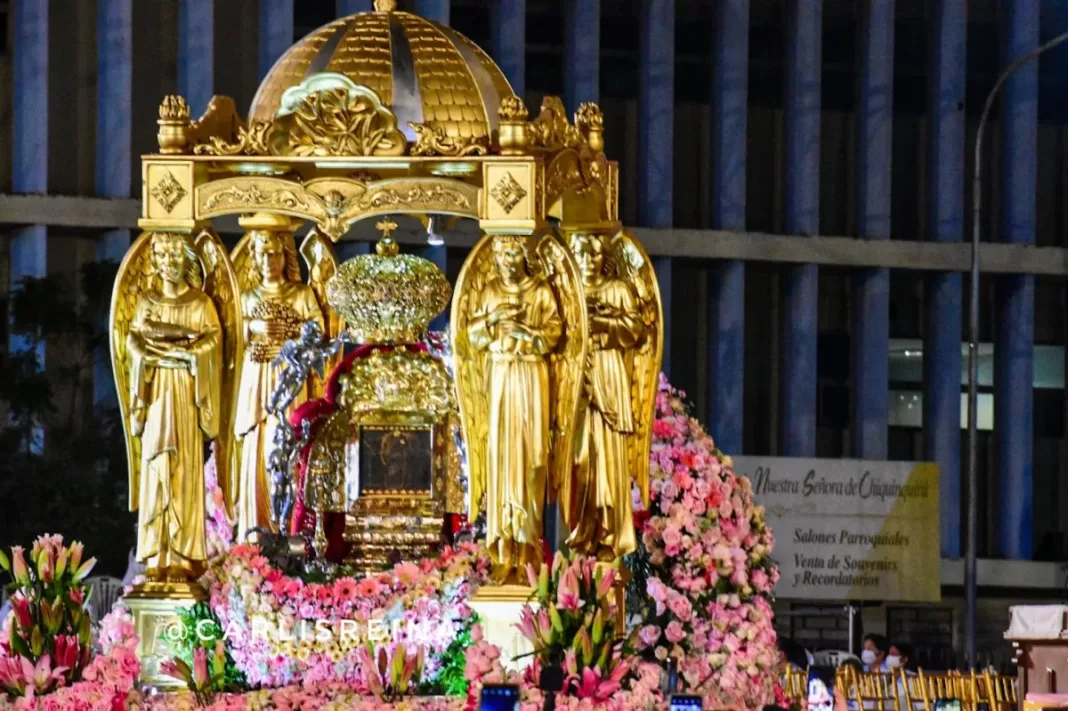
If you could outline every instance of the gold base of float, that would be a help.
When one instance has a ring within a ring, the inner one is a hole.
[[[488,585],[479,588],[470,600],[470,606],[478,616],[485,639],[502,650],[501,662],[506,669],[521,670],[530,664],[534,658],[528,654],[534,650],[531,643],[521,634],[516,626],[523,606],[528,604],[537,611],[538,603],[530,600],[534,590],[528,586],[511,584],[498,586]]]
[[[368,497],[358,500],[346,518],[344,541],[352,546],[345,562],[361,573],[373,574],[386,570],[398,561],[416,561],[436,556],[441,546],[444,523],[440,505],[426,497]]]
[[[175,644],[185,632],[178,615],[180,610],[187,609],[207,599],[207,592],[197,583],[184,583],[147,581],[137,585],[124,599],[124,603],[134,617],[134,628],[139,640],[136,653],[141,663],[141,680],[143,684],[161,689],[175,689],[186,687],[182,681],[160,673],[160,664],[175,657]]]

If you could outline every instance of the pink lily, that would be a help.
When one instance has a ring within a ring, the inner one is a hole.
[[[579,595],[579,582],[575,567],[569,567],[560,578],[558,586],[558,598],[557,607],[564,610],[575,611],[581,608],[583,603]]]
[[[22,593],[18,593],[11,598],[13,611],[15,615],[15,620],[21,630],[27,630],[33,626],[33,620],[30,608],[29,602]]]
[[[187,681],[185,677],[174,659],[172,659],[161,662],[159,670],[162,675],[169,676],[178,680]]]
[[[210,680],[206,649],[199,647],[194,651],[193,660],[193,681],[197,689],[205,688]]]
[[[576,695],[581,699],[592,699],[595,704],[606,702],[614,694],[622,688],[621,682],[628,670],[625,664],[619,664],[607,678],[603,678],[598,670],[593,667],[588,667],[584,670],[579,684],[576,690]]]
[[[605,573],[600,582],[597,589],[597,595],[598,599],[602,599],[606,597],[608,593],[611,589],[616,579],[616,570],[610,567]]]
[[[542,608],[538,610],[536,618],[537,626],[537,630],[541,637],[541,639],[547,642],[551,639],[552,631],[552,626],[550,617],[546,610]]]
[[[0,686],[16,696],[21,696],[26,687],[26,681],[20,661],[16,658],[0,656]]]
[[[76,571],[73,577],[73,582],[79,582],[87,577],[97,562],[94,556],[83,563]]]
[[[55,639],[55,655],[56,663],[62,667],[70,669],[76,667],[79,661],[80,653],[80,645],[77,637],[72,635],[58,635]]]
[[[533,565],[527,562],[526,568],[526,572],[531,589],[532,588],[538,588],[538,574],[535,570]]]
[[[37,559],[37,572],[40,579],[46,582],[51,582],[54,574],[53,563],[50,549],[44,549]]]
[[[74,541],[70,548],[70,555],[69,566],[71,570],[77,570],[77,569],[81,562],[84,548],[82,542]]]
[[[55,571],[56,578],[62,578],[62,577],[66,571],[68,562],[68,552],[66,548],[61,548],[56,558]]]
[[[23,674],[27,681],[32,681],[32,688],[39,692],[46,692],[54,682],[62,678],[63,672],[68,671],[66,667],[59,666],[52,669],[50,655],[46,654],[38,659],[35,667],[29,659],[22,657]],[[27,696],[31,695],[27,690]]]
[[[538,641],[538,634],[536,628],[534,614],[529,606],[524,606],[520,612],[520,620],[515,626],[525,638],[536,645]]]
[[[29,582],[29,576],[27,564],[24,555],[24,548],[20,546],[13,546],[12,550],[13,554],[13,574],[16,582],[21,585],[27,585]]]

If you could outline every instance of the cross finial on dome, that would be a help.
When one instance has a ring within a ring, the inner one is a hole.
[[[398,254],[399,248],[391,234],[399,227],[388,215],[383,220],[376,224],[376,229],[382,232],[382,238],[376,246],[376,253],[380,256],[394,256]]]
[[[374,11],[382,13],[386,13],[395,11],[397,7],[397,0],[374,0]]]

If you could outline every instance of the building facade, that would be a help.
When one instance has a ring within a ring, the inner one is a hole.
[[[723,451],[751,454],[935,461],[940,465],[942,570],[947,607],[866,610],[867,628],[940,630],[951,648],[958,635],[966,445],[964,408],[972,156],[978,114],[1000,68],[1068,27],[1068,7],[1052,0],[411,0],[405,8],[453,26],[488,49],[533,111],[544,94],[561,95],[569,109],[596,100],[606,113],[607,152],[621,161],[622,214],[657,260],[669,332],[664,370],[689,396]],[[0,220],[8,287],[28,276],[68,273],[90,259],[122,259],[139,217],[139,155],[156,150],[156,109],[163,94],[182,93],[197,116],[214,93],[231,95],[244,108],[272,63],[300,36],[335,17],[370,9],[371,0],[10,0],[0,5],[9,29],[0,53]],[[1068,517],[1068,402],[1065,398],[1068,250],[1068,162],[1068,46],[1013,74],[987,137],[983,217],[980,395],[979,537],[980,581],[989,604],[983,632],[994,640],[1008,599],[1059,595]],[[415,225],[401,236],[455,275],[474,236],[468,226],[456,225],[443,248],[429,248]],[[804,609],[783,623],[800,637],[842,633],[839,613]],[[93,382],[97,401],[112,399],[113,384],[104,365]],[[366,240],[346,243],[343,255],[364,251]]]

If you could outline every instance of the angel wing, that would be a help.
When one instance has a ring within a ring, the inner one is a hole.
[[[238,470],[233,458],[236,453],[233,442],[238,390],[240,383],[240,369],[243,362],[243,321],[240,303],[241,290],[234,267],[221,240],[215,231],[209,228],[202,231],[195,240],[195,247],[204,272],[204,292],[213,300],[223,331],[223,356],[221,420],[216,445],[216,462],[219,484],[223,491],[229,514],[233,515],[238,489],[236,478]]]
[[[128,336],[140,301],[151,288],[153,275],[151,259],[152,251],[152,233],[144,232],[135,240],[126,254],[119,268],[113,291],[109,323],[111,360],[116,382],[117,391],[126,444],[129,469],[129,507],[131,511],[137,511],[141,460],[141,440],[133,434],[132,415],[131,366],[127,352]]]
[[[646,340],[634,351],[631,365],[632,401],[633,411],[637,420],[635,436],[627,438],[628,455],[642,498],[643,505],[648,507],[649,471],[649,459],[656,398],[662,362],[664,342],[664,323],[660,290],[652,262],[640,242],[630,233],[621,230],[610,242],[610,257],[619,277],[633,286],[637,295],[641,317],[646,328]]]
[[[539,240],[535,248],[557,301],[564,327],[556,349],[550,356],[549,369],[551,400],[551,427],[550,500],[569,501],[574,458],[573,451],[573,438],[586,371],[589,339],[587,308],[580,273],[572,255],[555,237],[548,235]]]
[[[453,296],[450,327],[453,352],[456,394],[459,406],[464,439],[467,449],[469,476],[469,517],[473,522],[479,516],[486,487],[487,469],[487,445],[489,434],[489,407],[485,379],[485,354],[472,346],[469,336],[469,328],[490,277],[494,272],[492,236],[487,234],[474,247],[459,274]]]
[[[327,282],[337,273],[339,260],[332,242],[321,234],[319,230],[313,227],[302,242],[300,252],[308,265],[309,273],[308,283],[316,297],[319,307],[323,314],[325,327],[325,335],[332,340],[341,334],[344,327],[343,319],[328,305],[326,293]],[[343,356],[339,351],[327,361],[324,373],[329,376]],[[315,378],[313,397],[322,397],[325,383]]]

